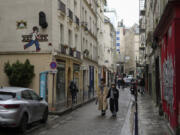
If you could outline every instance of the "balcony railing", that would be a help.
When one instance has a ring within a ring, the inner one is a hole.
[[[144,46],[140,46],[139,49],[140,50],[145,50],[145,47]]]
[[[66,52],[67,46],[63,45],[61,45],[61,52],[62,54],[66,54]]]
[[[81,59],[81,53],[78,51],[76,51],[76,58]]]
[[[66,13],[66,5],[60,0],[59,1],[59,10],[63,12],[65,15]]]
[[[145,33],[145,29],[144,28],[140,28],[140,33]]]
[[[145,16],[145,10],[140,10],[140,14],[141,16]]]
[[[68,16],[72,21],[73,19],[73,13],[69,8],[68,10]]]
[[[79,27],[79,19],[76,15],[75,18],[75,22]]]
[[[81,24],[84,28],[85,31],[88,31],[88,26],[87,28],[88,24],[87,22],[82,22]]]
[[[74,50],[71,48],[69,48],[69,55],[73,57],[74,55]]]

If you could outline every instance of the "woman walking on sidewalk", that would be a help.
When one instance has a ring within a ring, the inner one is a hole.
[[[112,83],[111,87],[108,93],[107,98],[110,98],[110,103],[109,101],[110,105],[110,111],[112,112],[112,116],[115,117],[116,117],[116,115],[118,111],[118,106],[119,92],[115,86],[115,85],[116,84]]]
[[[98,97],[97,98],[99,105],[98,109],[101,111],[101,115],[104,116],[106,114],[107,106],[107,98],[106,98],[108,93],[108,89],[105,85],[104,83],[104,79],[101,79],[101,83],[97,91],[97,95]]]

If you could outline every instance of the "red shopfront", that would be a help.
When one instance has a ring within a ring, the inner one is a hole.
[[[161,84],[161,90],[162,98],[163,110],[167,117],[171,126],[175,131],[177,128],[179,124],[178,119],[180,119],[180,69],[180,4],[176,3],[170,3],[166,8],[164,13],[156,30],[154,36],[159,38],[159,43],[161,46],[161,79],[162,77]]]

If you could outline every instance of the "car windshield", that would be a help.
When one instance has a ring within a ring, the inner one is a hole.
[[[8,100],[13,98],[17,95],[15,93],[5,92],[0,92],[0,100]]]

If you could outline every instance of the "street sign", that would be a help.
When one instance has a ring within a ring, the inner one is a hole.
[[[52,69],[54,70],[50,70],[49,73],[56,74],[58,72],[57,69]]]
[[[51,70],[52,69],[56,69],[57,66],[56,62],[51,62],[50,65]]]

